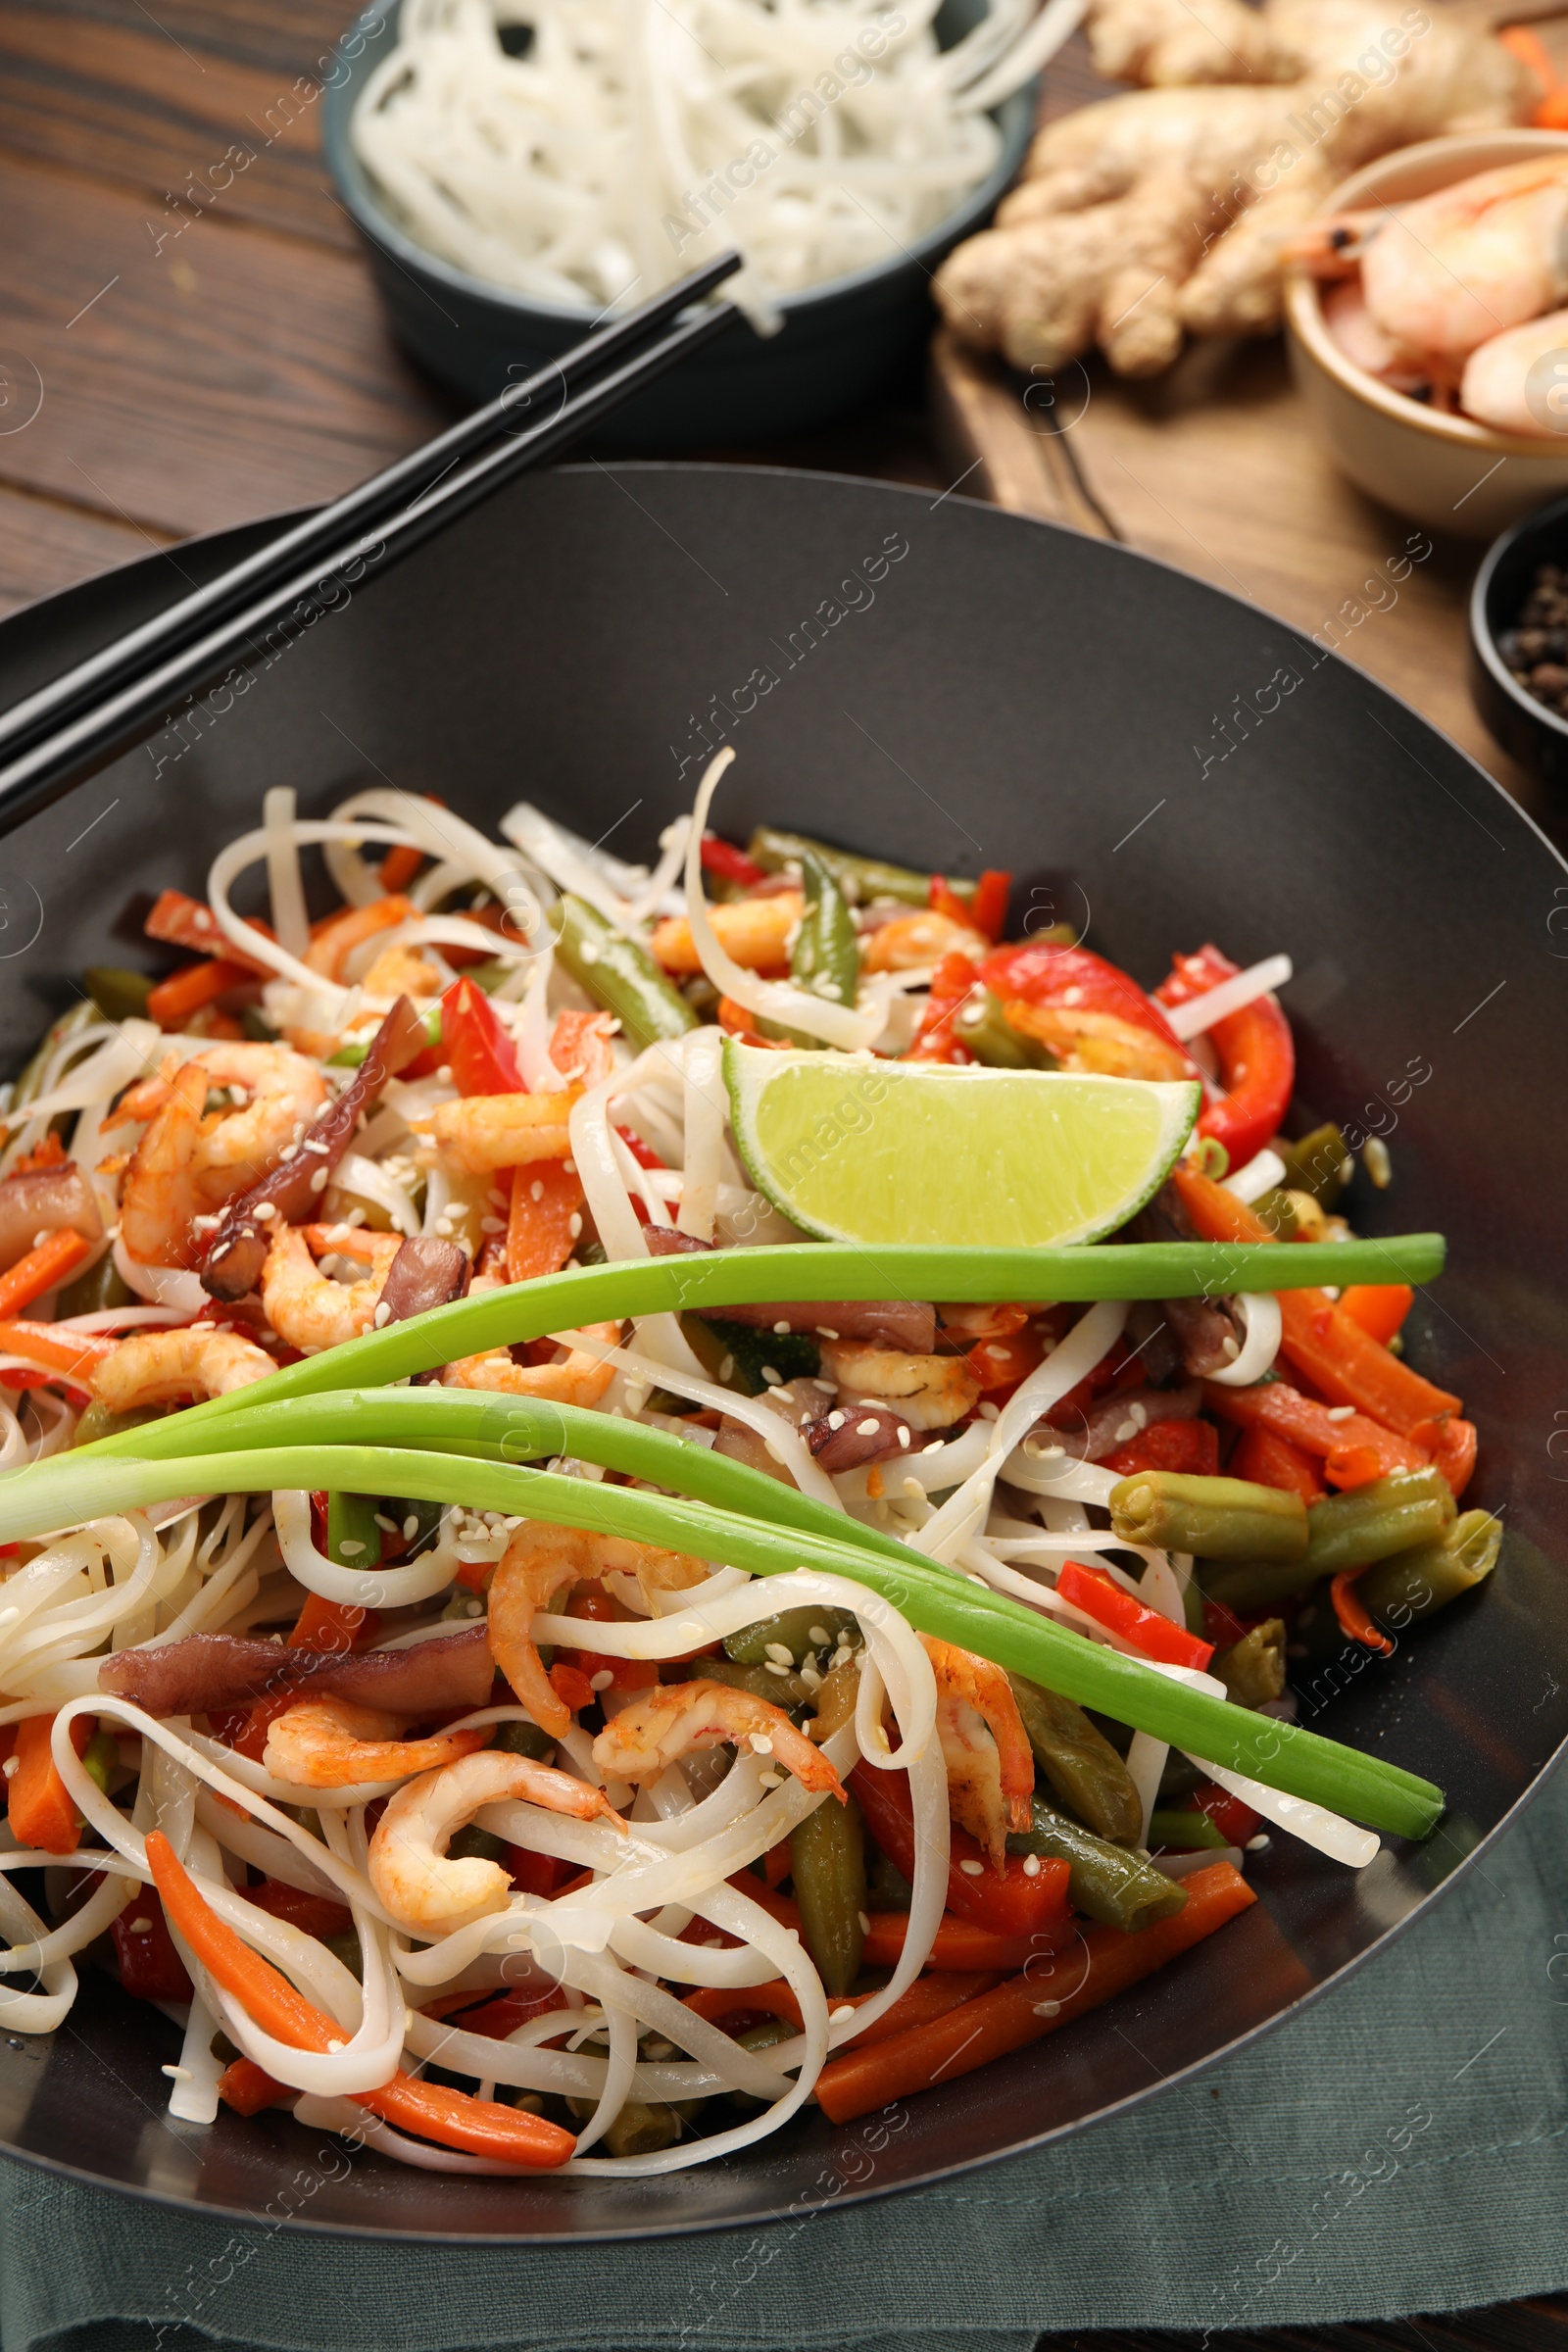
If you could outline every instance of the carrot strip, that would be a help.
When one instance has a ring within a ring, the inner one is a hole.
[[[1284,1381],[1275,1381],[1241,1390],[1207,1382],[1204,1387],[1204,1409],[1241,1427],[1267,1430],[1309,1456],[1321,1457],[1328,1484],[1350,1489],[1396,1471],[1428,1467],[1432,1456],[1425,1446],[1395,1434],[1364,1414],[1352,1413],[1337,1421],[1322,1402],[1306,1396]]]
[[[1085,1972],[1076,1989],[1058,2001],[1041,1999],[1041,1984],[1020,1974],[938,2018],[864,2049],[853,2048],[827,2062],[814,2086],[818,2103],[834,2124],[842,2124],[942,2081],[950,2081],[1028,2044],[1106,2001],[1217,1930],[1257,1898],[1229,1863],[1199,1869],[1184,1882],[1189,1898],[1181,1913],[1131,1935],[1106,1927],[1092,1927],[1083,1934]]]
[[[152,988],[147,1001],[147,1015],[166,1031],[179,1031],[196,1011],[235,986],[250,981],[254,976],[252,967],[219,957],[185,966]]]
[[[383,859],[379,869],[379,879],[383,893],[390,895],[405,892],[423,862],[424,853],[416,847],[405,845],[394,845]]]
[[[1399,1331],[1413,1303],[1414,1292],[1407,1284],[1352,1285],[1343,1291],[1338,1303],[1341,1311],[1373,1338],[1386,1346]]]
[[[506,1250],[508,1282],[516,1283],[559,1272],[570,1256],[582,1228],[581,1212],[585,1198],[580,1176],[564,1161],[544,1161],[517,1165],[513,1171]]]
[[[748,1986],[702,1986],[685,1996],[682,2004],[710,2023],[722,2024],[728,2017],[760,2011],[802,2030],[804,2022],[798,1997],[784,1979]]]
[[[335,2022],[298,1992],[272,1964],[254,1951],[207,1903],[163,1833],[155,1830],[147,1836],[147,1862],[172,1923],[197,1959],[264,2030],[294,2048],[324,2052],[344,2039]],[[349,2096],[359,2105],[401,2128],[441,2144],[533,2168],[552,2168],[565,2162],[575,2147],[574,2135],[533,2114],[411,2078],[400,2070],[385,2086]]]
[[[1229,1461],[1230,1476],[1298,1494],[1307,1504],[1321,1497],[1326,1489],[1311,1451],[1258,1421],[1245,1426]]]
[[[1391,1354],[1316,1288],[1278,1293],[1283,1327],[1282,1349],[1332,1402],[1352,1404],[1399,1435],[1410,1437],[1421,1423],[1460,1409],[1460,1398],[1429,1383]],[[1171,1177],[1181,1202],[1200,1239],[1237,1243],[1265,1243],[1274,1239],[1252,1209],[1220,1185],[1189,1169],[1177,1168]]]
[[[1377,1626],[1354,1591],[1354,1580],[1359,1571],[1347,1571],[1334,1575],[1330,1585],[1330,1596],[1341,1630],[1346,1636],[1382,1654],[1393,1654],[1394,1644]]]
[[[9,1823],[19,1845],[58,1854],[74,1853],[80,1842],[81,1817],[58,1771],[51,1751],[54,1712],[19,1722],[14,1755],[18,1767],[9,1780]],[[71,1726],[73,1745],[78,1757],[85,1752],[96,1727],[96,1718],[85,1715],[75,1718]]]
[[[228,939],[210,906],[176,890],[164,890],[143,924],[144,936],[196,953],[240,961],[251,972],[272,978],[271,967],[247,956]],[[251,916],[250,927],[271,941],[274,936],[270,924]]]
[[[346,1652],[370,1641],[379,1629],[379,1615],[362,1606],[327,1600],[311,1592],[284,1645]]]
[[[1029,1935],[1004,1936],[948,1911],[943,1915],[926,1964],[928,1968],[963,1972],[1009,1972],[1023,1969],[1030,1960],[1071,1944],[1076,1930],[1070,1920]],[[896,1966],[902,1955],[907,1932],[907,1914],[901,1912],[870,1913],[863,1948],[864,1963],[873,1967]],[[796,1899],[769,1889],[748,1869],[733,1876],[729,1883],[766,1910],[778,1923],[799,1933],[802,1919]]]
[[[230,2063],[219,2080],[219,2096],[239,2115],[248,2117],[290,2101],[299,2094],[292,2088],[277,2082],[253,2060],[242,2056]]]
[[[21,1356],[30,1362],[64,1374],[79,1383],[86,1381],[116,1347],[117,1342],[74,1332],[62,1335],[52,1325],[20,1320],[0,1320],[0,1351]]]
[[[75,1230],[68,1227],[51,1234],[17,1261],[0,1278],[0,1320],[8,1320],[18,1315],[64,1280],[88,1254],[91,1245]]]
[[[1457,1415],[1431,1426],[1431,1439],[1434,1462],[1449,1485],[1456,1498],[1462,1494],[1474,1470],[1478,1446],[1478,1432],[1474,1423]],[[1425,1442],[1427,1433],[1425,1424],[1419,1434]]]

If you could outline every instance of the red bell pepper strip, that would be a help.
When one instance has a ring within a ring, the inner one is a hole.
[[[958,1826],[952,1826],[947,1909],[998,1936],[1026,1937],[1057,1925],[1066,1914],[1069,1870],[1065,1862],[1008,1854],[1001,1874],[986,1864],[980,1844]],[[872,1838],[898,1870],[912,1883],[915,1861],[915,1833],[906,1774],[876,1769],[862,1760],[849,1776]],[[1039,1869],[1032,1874],[1024,1868],[1028,1860],[1039,1860]],[[982,1865],[978,1873],[963,1870],[966,1861]]]
[[[1326,1487],[1311,1451],[1259,1421],[1244,1427],[1231,1457],[1228,1474],[1244,1481],[1270,1486],[1284,1492],[1298,1494],[1307,1504],[1322,1497]],[[1330,1431],[1344,1425],[1329,1424]]]
[[[754,889],[766,878],[764,870],[754,862],[743,851],[711,832],[704,832],[700,847],[702,869],[744,890]]]
[[[1411,1438],[1422,1424],[1460,1410],[1461,1400],[1414,1373],[1341,1311],[1320,1289],[1301,1289],[1279,1293],[1285,1354],[1332,1403],[1350,1404],[1403,1437]],[[1199,1238],[1213,1241],[1269,1243],[1274,1238],[1250,1206],[1220,1185],[1189,1168],[1177,1167],[1171,1178],[1182,1205]]]
[[[1462,1495],[1475,1467],[1479,1434],[1474,1423],[1454,1414],[1434,1423],[1420,1425],[1414,1435],[1418,1442],[1431,1445],[1434,1463],[1441,1471],[1456,1497]]]
[[[965,1361],[984,1393],[993,1396],[995,1401],[1003,1401],[1002,1391],[1009,1393],[1045,1359],[1042,1334],[1027,1324],[1013,1333],[982,1340],[967,1351]]]
[[[1211,1422],[1197,1416],[1190,1419],[1171,1419],[1152,1423],[1125,1445],[1102,1459],[1101,1466],[1122,1478],[1147,1470],[1167,1470],[1184,1474],[1214,1475],[1218,1472],[1218,1434]]]
[[[1114,1068],[1121,1073],[1154,1079],[1189,1079],[1199,1074],[1190,1054],[1171,1030],[1163,1012],[1128,974],[1089,950],[1041,940],[997,949],[980,962],[979,977],[1003,1003],[1006,1017],[1063,1057],[1077,1059],[1084,1067]],[[1010,1009],[1017,1004],[1038,1017],[1028,1020]]]
[[[1012,877],[1010,872],[1003,869],[983,869],[967,910],[967,918],[973,927],[993,941],[1000,941],[1004,929]]]
[[[350,1908],[334,1899],[293,1886],[284,1882],[269,1879],[244,1890],[245,1899],[272,1917],[282,1920],[320,1939],[349,1933],[354,1925]]]
[[[580,1175],[564,1161],[538,1161],[514,1167],[505,1246],[507,1280],[514,1284],[561,1271],[572,1253],[582,1230],[582,1212],[585,1197]]]
[[[1288,1018],[1272,995],[1266,995],[1215,1023],[1206,1032],[1218,1059],[1225,1093],[1205,1103],[1198,1121],[1198,1132],[1222,1144],[1234,1169],[1244,1166],[1277,1134],[1294,1091],[1295,1063],[1294,1042]],[[1161,1004],[1174,1006],[1205,994],[1242,969],[1209,944],[1193,955],[1176,955],[1172,973],[1154,993]]]
[[[314,1592],[309,1592],[296,1622],[284,1645],[344,1653],[368,1646],[379,1631],[379,1614],[363,1606],[327,1600]],[[318,1548],[325,1549],[324,1530],[325,1496],[321,1497],[323,1523],[320,1535],[316,1537]],[[313,1536],[316,1536],[314,1506],[317,1497],[313,1494]]]
[[[1125,1640],[1144,1654],[1162,1662],[1204,1670],[1213,1655],[1212,1646],[1141,1602],[1102,1571],[1068,1560],[1057,1573],[1056,1590],[1062,1598]]]
[[[928,893],[928,904],[931,909],[968,930],[975,929],[969,906],[955,893],[944,877],[933,874],[930,878]]]
[[[442,1056],[451,1069],[453,1081],[463,1097],[527,1092],[514,1044],[483,991],[466,978],[460,978],[442,995]]]
[[[908,1060],[962,1064],[972,1059],[967,1049],[956,1035],[954,1025],[956,1014],[976,985],[976,966],[969,956],[956,951],[944,956],[937,965],[913,1043],[903,1057]]]
[[[112,1923],[111,1931],[121,1982],[125,1991],[135,1998],[158,2001],[188,2002],[195,1992],[189,1975],[173,1942],[160,1899],[148,1888],[138,1888],[127,1906]]]
[[[145,937],[198,954],[243,962],[250,971],[270,978],[274,976],[270,967],[253,958],[230,941],[210,906],[176,890],[163,891],[143,924]],[[250,927],[270,940],[275,937],[270,925],[255,917],[247,917]]]
[[[1432,1457],[1426,1448],[1388,1430],[1365,1415],[1353,1412],[1340,1420],[1332,1419],[1326,1405],[1301,1394],[1287,1382],[1277,1380],[1239,1390],[1205,1383],[1203,1403],[1215,1416],[1246,1428],[1255,1426],[1271,1431],[1302,1452],[1322,1460],[1326,1483],[1339,1489],[1351,1489],[1397,1470],[1427,1468]]]
[[[633,1130],[626,1126],[617,1125],[615,1132],[625,1144],[639,1166],[650,1171],[662,1171],[665,1164],[654,1150]]]
[[[1190,1801],[1193,1808],[1204,1814],[1231,1845],[1242,1846],[1258,1831],[1260,1816],[1238,1796],[1213,1783],[1203,1783],[1194,1792]]]

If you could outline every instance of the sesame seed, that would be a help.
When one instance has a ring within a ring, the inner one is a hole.
[[[574,1159],[569,1156],[563,1162],[564,1172],[568,1175],[575,1175],[577,1171]]]
[[[1053,2000],[1048,2000],[1034,2005],[1034,2014],[1040,2017],[1054,2017],[1059,2014],[1062,2003]]]
[[[991,1343],[986,1346],[985,1353],[993,1360],[1004,1362],[1009,1360],[1009,1349],[1000,1345]]]
[[[580,1213],[573,1211],[568,1220],[568,1236],[574,1241],[580,1237],[583,1226],[583,1221]]]
[[[775,1771],[769,1770],[763,1772],[760,1777],[760,1786],[765,1788],[772,1789],[782,1786],[782,1776]]]
[[[340,2038],[333,2037],[328,2040],[327,2049],[330,2054],[339,2054],[347,2047],[346,2043]]]
[[[0,1769],[6,1779],[12,1779],[20,1769],[21,1759],[14,1754],[5,1759]]]
[[[378,1512],[373,1515],[375,1524],[386,1533],[397,1533],[397,1528],[396,1522],[388,1516]]]
[[[292,1142],[282,1148],[280,1157],[284,1160],[290,1160],[296,1155],[300,1148],[298,1142]]]
[[[274,1202],[269,1201],[264,1201],[255,1208],[253,1213],[256,1219],[264,1222],[275,1219],[279,1213]]]
[[[771,1327],[775,1336],[788,1336],[791,1327],[787,1320],[779,1320]]]
[[[435,1073],[439,1084],[452,1084],[452,1070],[450,1065],[442,1064]]]
[[[787,1645],[776,1642],[765,1644],[764,1655],[768,1660],[775,1661],[788,1667],[794,1664],[793,1654]]]
[[[480,1220],[480,1230],[487,1235],[498,1234],[506,1230],[507,1220],[496,1215],[487,1215]]]
[[[870,1934],[870,1920],[868,1914],[862,1910],[858,1913],[858,1923],[862,1934]]]
[[[732,1354],[726,1353],[719,1366],[719,1378],[721,1382],[728,1382],[733,1376],[735,1369],[735,1360]]]
[[[781,1664],[769,1657],[765,1662],[765,1671],[777,1676],[784,1676],[792,1670],[793,1661],[788,1664]]]
[[[535,1177],[530,1184],[530,1200],[536,1203],[542,1200],[544,1194],[544,1187],[543,1180]]]
[[[816,1331],[816,1336],[831,1341],[837,1341],[841,1335],[838,1331],[824,1326],[817,1326]]]
[[[912,1441],[908,1424],[901,1424],[897,1433],[899,1446],[903,1448],[907,1448]]]
[[[374,1310],[373,1323],[375,1330],[383,1329],[392,1319],[392,1306],[383,1300],[378,1302]]]
[[[870,1417],[858,1423],[856,1434],[863,1436],[872,1436],[880,1434],[881,1428],[880,1422],[875,1417]]]
[[[927,1454],[937,1451],[942,1450],[946,1441],[940,1439],[936,1439],[929,1442],[921,1448],[922,1452]]]
[[[129,1922],[128,1933],[139,1935],[152,1933],[153,1923],[151,1917],[141,1916]]]
[[[959,1869],[966,1875],[977,1877],[982,1875],[983,1866],[979,1861],[966,1858],[959,1862]]]
[[[1271,1838],[1267,1834],[1259,1832],[1246,1841],[1246,1850],[1252,1852],[1259,1852],[1270,1850]]]
[[[844,1411],[835,1409],[826,1417],[829,1430],[836,1431],[844,1427],[848,1417]]]
[[[1343,1404],[1327,1408],[1326,1417],[1335,1422],[1341,1422],[1352,1417],[1356,1409],[1353,1404]]]
[[[596,1691],[601,1691],[611,1687],[613,1681],[613,1670],[603,1669],[589,1678],[590,1688]]]
[[[167,2077],[175,2081],[193,2081],[192,2071],[182,2065],[165,2064],[160,2071]],[[342,2048],[341,2042],[337,2047]]]
[[[310,1190],[313,1195],[319,1195],[324,1191],[329,1180],[330,1171],[324,1163],[313,1172],[310,1182]]]
[[[357,1555],[364,1552],[366,1545],[362,1541],[355,1539],[345,1539],[340,1541],[337,1548],[343,1555]]]
[[[769,1755],[773,1753],[773,1741],[766,1734],[755,1733],[750,1736],[750,1743],[754,1752],[758,1754]]]
[[[488,1199],[495,1207],[504,1211],[509,1207],[509,1198],[506,1192],[498,1188],[492,1187],[488,1193]]]
[[[814,1624],[808,1629],[809,1641],[817,1647],[826,1647],[831,1638],[828,1631],[824,1628]]]
[[[1041,1863],[1039,1854],[1031,1853],[1025,1856],[1023,1867],[1024,1875],[1032,1878],[1040,1876]]]
[[[829,2012],[829,2023],[836,2023],[853,2017],[856,2013],[853,2005],[846,2004]]]
[[[1118,1445],[1127,1443],[1139,1433],[1139,1423],[1130,1418],[1119,1425],[1115,1433],[1115,1441]]]
[[[781,1386],[782,1376],[774,1367],[764,1364],[760,1368],[761,1376],[770,1389],[776,1390]]]

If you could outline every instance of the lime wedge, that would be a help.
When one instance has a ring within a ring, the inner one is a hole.
[[[738,1150],[756,1186],[803,1231],[825,1241],[1044,1247],[1092,1242],[1118,1228],[1156,1192],[1191,1132],[1201,1099],[1198,1083],[1156,1083],[1095,1075],[861,1060],[824,1052],[776,1052],[725,1041],[724,1066]]]

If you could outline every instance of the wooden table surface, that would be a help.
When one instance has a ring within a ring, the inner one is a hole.
[[[151,550],[274,510],[329,498],[450,420],[457,409],[398,352],[318,155],[319,75],[350,0],[0,0],[0,614]],[[1276,347],[1210,346],[1157,386],[1126,387],[1092,370],[1093,428],[1075,446],[1076,466],[1040,441],[1041,414],[1002,372],[945,355],[934,415],[916,380],[902,403],[792,447],[709,454],[800,463],[946,489],[982,447],[981,484],[1003,503],[1119,536],[1313,628],[1358,593],[1366,566],[1399,548],[1409,528],[1340,482],[1302,435]],[[1532,789],[1483,733],[1462,687],[1462,601],[1477,550],[1438,545],[1389,607],[1354,627],[1342,649],[1432,716],[1542,814]],[[1226,2344],[1297,2352],[1513,2352],[1568,2343],[1568,2297],[1393,2324],[1228,2336]],[[1041,2339],[1064,2352],[1152,2352],[1196,2337],[1082,2333]],[[1048,111],[1078,103],[1098,86],[1076,45],[1048,77]]]

